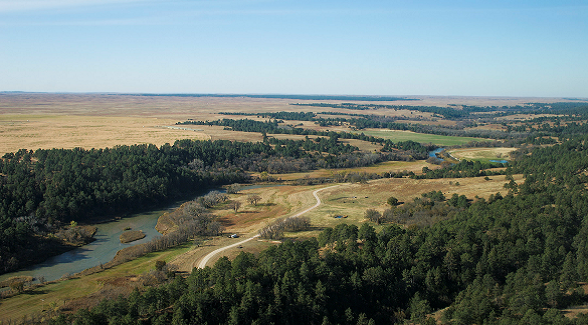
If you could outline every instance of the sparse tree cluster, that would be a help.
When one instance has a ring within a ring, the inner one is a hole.
[[[228,205],[227,205],[230,209],[234,210],[235,213],[237,213],[242,204],[241,203],[241,202],[234,200],[230,200],[229,202],[228,200]]]
[[[240,184],[236,183],[228,186],[226,191],[228,195],[229,194],[238,194],[242,187]]]
[[[251,194],[247,196],[247,201],[252,205],[257,205],[258,202],[262,199],[261,196],[260,196],[256,194]]]
[[[310,226],[310,219],[307,217],[300,216],[298,217],[292,217],[288,218],[280,219],[269,225],[260,230],[259,233],[262,238],[269,239],[279,239],[283,238],[284,231],[293,232],[307,230]]]

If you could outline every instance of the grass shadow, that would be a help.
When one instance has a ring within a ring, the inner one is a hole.
[[[258,206],[264,206],[266,207],[273,206],[277,205],[274,203],[259,203],[255,205]]]
[[[49,292],[46,290],[40,290],[34,289],[32,290],[26,290],[21,294],[32,295],[41,295],[46,294]]]

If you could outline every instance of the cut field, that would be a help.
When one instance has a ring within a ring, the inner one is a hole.
[[[466,144],[472,141],[488,141],[488,139],[481,138],[465,137],[447,136],[428,134],[417,133],[409,131],[403,131],[375,129],[367,129],[363,131],[357,131],[358,134],[362,133],[368,136],[378,137],[391,140],[394,142],[410,140],[421,143],[431,143],[440,146],[449,146]]]

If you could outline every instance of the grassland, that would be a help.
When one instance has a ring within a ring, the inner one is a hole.
[[[514,148],[466,148],[462,149],[454,149],[447,151],[452,156],[457,159],[464,159],[477,161],[488,162],[491,160],[508,160],[511,152],[515,150]]]
[[[165,128],[161,126],[176,123],[170,119],[163,119],[139,117],[85,116],[57,115],[10,115],[0,115],[0,154],[16,151],[23,148],[34,150],[39,149],[64,148],[69,149],[77,147],[81,147],[86,149],[112,147],[118,145],[149,144],[162,145],[166,143],[172,143],[178,139],[194,139],[203,140],[211,137],[201,132]]]
[[[386,172],[400,172],[404,171],[421,172],[422,168],[426,166],[431,169],[439,168],[438,166],[422,161],[405,162],[403,161],[389,161],[387,162],[383,162],[372,166],[352,168],[330,169],[321,169],[304,172],[279,174],[272,174],[270,175],[276,179],[288,181],[317,178],[327,178],[334,177],[335,174],[340,173],[373,173],[380,174]],[[254,174],[254,176],[259,176],[259,174]]]
[[[221,127],[209,127],[203,131],[190,131],[166,128],[160,126],[173,126],[176,122],[190,119],[203,120],[214,120],[228,117],[218,112],[258,113],[282,111],[315,112],[330,111],[338,113],[368,113],[378,115],[399,116],[403,115],[410,116],[411,111],[382,109],[363,112],[346,109],[337,109],[289,105],[298,102],[317,102],[285,99],[200,97],[157,97],[103,94],[12,94],[0,93],[0,155],[20,149],[83,148],[99,148],[146,143],[160,145],[173,142],[178,139],[220,139],[256,141],[262,138],[254,133],[226,131]],[[513,98],[416,96],[420,101],[410,101],[382,102],[381,104],[403,105],[444,106],[454,104],[494,106],[511,105],[519,105],[529,102],[550,102],[567,101],[560,98]],[[384,131],[365,131],[373,135],[399,140],[411,140],[446,145],[460,144],[472,140],[467,138],[442,137]],[[307,127],[315,129],[350,130],[344,127],[322,128],[308,122],[301,122]],[[324,101],[335,103],[342,101]]]
[[[389,207],[385,201],[391,196],[395,196],[402,202],[408,202],[426,192],[433,191],[442,191],[447,198],[455,193],[459,195],[465,195],[470,199],[474,200],[476,196],[482,198],[487,198],[492,194],[499,192],[505,193],[504,184],[507,183],[504,176],[495,176],[488,181],[481,177],[476,178],[419,180],[407,179],[383,179],[371,181],[367,184],[350,184],[326,190],[319,195],[323,198],[323,205],[307,214],[316,228],[313,232],[319,231],[325,227],[333,227],[340,223],[352,223],[358,225],[364,222],[364,212],[369,208],[383,211]],[[347,216],[347,218],[333,218],[334,215],[340,215]],[[516,175],[515,180],[520,182],[522,175]]]

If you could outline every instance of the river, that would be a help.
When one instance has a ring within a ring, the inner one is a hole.
[[[0,276],[0,281],[13,276],[31,276],[35,278],[43,277],[48,281],[56,280],[68,274],[76,273],[95,266],[109,262],[115,256],[117,251],[126,247],[146,242],[161,234],[155,230],[158,217],[173,208],[132,215],[126,218],[96,225],[97,229],[95,237],[95,241],[62,254],[48,259],[44,262],[20,271],[7,274]],[[147,236],[140,240],[125,244],[120,243],[119,237],[123,232],[125,228],[130,228],[133,230],[142,230]]]
[[[441,160],[442,161],[444,160],[436,155],[444,150],[444,148],[438,148],[434,150],[429,152],[429,157],[433,157]]]
[[[162,235],[154,229],[158,219],[163,213],[172,211],[186,201],[180,201],[167,208],[136,214],[119,220],[95,225],[98,228],[95,236],[95,241],[62,254],[48,259],[44,262],[36,265],[16,272],[0,275],[0,281],[15,276],[31,276],[37,279],[42,276],[47,281],[51,281],[59,279],[66,275],[77,273],[89,268],[110,262],[119,250],[131,246],[147,242],[157,236]],[[142,230],[147,236],[140,240],[125,244],[120,243],[119,237],[127,227],[133,230]],[[242,190],[264,187],[264,185],[251,185],[249,186],[243,186]],[[215,189],[219,191],[225,191],[220,189]]]

